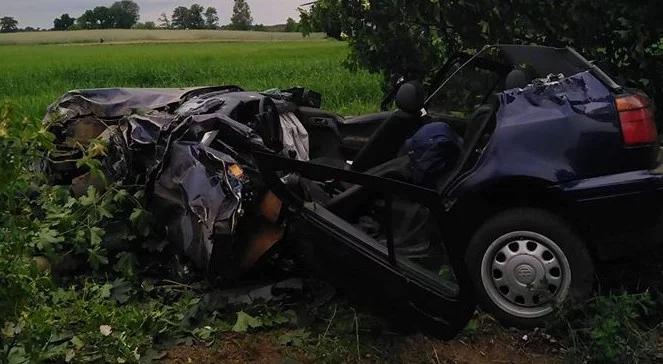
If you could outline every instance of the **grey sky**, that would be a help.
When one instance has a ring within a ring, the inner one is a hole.
[[[13,16],[18,20],[20,27],[30,26],[34,27],[49,28],[53,27],[53,19],[64,13],[68,13],[73,17],[79,16],[84,10],[93,8],[100,5],[109,6],[116,0],[0,0],[0,16]],[[182,5],[187,7],[194,3],[198,3],[205,7],[210,6],[216,7],[219,12],[221,24],[228,24],[232,12],[233,0],[135,0],[141,8],[141,21],[156,20],[163,11],[170,16],[174,7]],[[288,17],[298,19],[297,7],[310,0],[247,0],[251,8],[255,23],[268,25],[284,23]]]

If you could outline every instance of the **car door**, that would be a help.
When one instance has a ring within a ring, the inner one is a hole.
[[[338,153],[334,153],[317,151],[317,155],[324,154],[328,155],[334,154],[351,160],[367,142],[375,131],[391,114],[390,112],[383,112],[344,118],[337,114],[317,108],[305,107],[300,107],[296,110],[296,114],[307,130],[312,141],[311,146],[314,150],[312,152],[316,154],[315,149],[337,149]]]
[[[442,338],[452,338],[466,325],[475,308],[460,251],[446,246],[435,232],[444,230],[444,215],[441,196],[435,191],[408,184],[387,173],[381,176],[351,171],[289,159],[263,152],[254,152],[254,156],[266,183],[287,207],[287,241],[295,246],[318,273],[343,289],[346,294],[373,307],[403,327],[419,329]],[[333,202],[348,196],[342,203],[358,206],[341,209]],[[345,190],[330,199],[326,198],[328,192],[340,187]],[[369,219],[374,219],[379,231],[370,227]],[[312,187],[321,188],[315,193],[311,192]],[[406,241],[408,236],[417,242]],[[396,210],[404,213],[397,216]]]

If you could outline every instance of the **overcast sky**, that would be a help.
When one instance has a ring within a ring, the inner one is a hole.
[[[19,27],[30,26],[34,27],[49,28],[53,27],[53,19],[64,13],[68,13],[73,17],[79,16],[84,10],[93,8],[101,5],[110,6],[115,0],[0,0],[0,16],[11,16],[19,20]],[[198,3],[204,7],[215,6],[219,12],[221,25],[229,23],[232,10],[233,0],[135,0],[141,8],[141,21],[155,21],[163,11],[170,17],[175,6],[189,6],[194,3]],[[270,25],[284,23],[288,17],[298,20],[297,7],[311,0],[247,0],[251,8],[255,24]]]

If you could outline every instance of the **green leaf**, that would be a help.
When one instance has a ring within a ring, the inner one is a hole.
[[[97,192],[95,187],[93,186],[89,186],[85,195],[79,197],[79,202],[84,206],[90,206],[96,203],[97,197]]]
[[[101,204],[97,206],[97,211],[101,217],[106,218],[112,218],[113,214],[109,211],[113,209],[113,204],[111,203],[114,201],[110,198],[104,198],[101,203]]]
[[[132,212],[129,219],[132,224],[140,235],[144,237],[148,236],[150,232],[150,223],[149,225],[150,216],[149,212],[141,208],[135,208]]]
[[[135,208],[132,212],[129,218],[131,222],[134,226],[138,226],[143,219],[145,212],[145,210],[141,208]]]
[[[102,255],[102,250],[100,249],[88,249],[89,256],[88,257],[88,261],[92,267],[93,269],[98,270],[102,267],[100,266],[106,265],[109,263],[108,259],[106,256]]]
[[[77,350],[78,350],[82,349],[85,345],[85,343],[77,336],[73,336],[71,340],[71,342]]]
[[[113,197],[113,201],[117,203],[119,203],[123,202],[128,198],[129,194],[126,190],[122,189],[120,190],[118,190]]]
[[[9,351],[7,358],[7,364],[25,364],[29,363],[29,359],[27,355],[26,354],[25,349],[21,346],[13,346]]]
[[[98,297],[103,298],[107,298],[111,297],[111,291],[113,287],[113,285],[109,283],[106,283],[100,287],[98,293],[97,292]]]
[[[136,268],[138,261],[134,253],[127,252],[122,252],[117,255],[118,259],[116,263],[113,268],[116,272],[120,273],[125,277],[129,278],[133,277],[136,273]]]
[[[261,327],[263,323],[259,319],[252,316],[248,314],[243,311],[239,311],[237,314],[237,319],[231,331],[242,333],[246,333],[249,329],[253,329]]]
[[[97,247],[101,245],[103,235],[106,234],[104,230],[98,227],[93,227],[89,230],[90,234],[90,245],[93,247]]]
[[[42,227],[39,232],[37,237],[38,241],[37,244],[40,249],[45,249],[51,245],[63,242],[65,237],[62,237],[58,231],[51,229],[47,227]]]
[[[121,278],[117,278],[112,284],[111,295],[118,303],[123,304],[130,300],[132,291],[132,287],[131,283]]]

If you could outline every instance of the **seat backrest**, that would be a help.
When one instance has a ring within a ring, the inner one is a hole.
[[[452,171],[448,174],[448,178],[439,181],[437,188],[438,191],[443,192],[460,172],[468,162],[475,151],[476,146],[479,142],[481,138],[486,132],[491,120],[494,120],[495,114],[498,107],[498,100],[493,94],[488,100],[488,104],[482,105],[473,113],[465,132],[463,140],[464,144],[462,152]]]
[[[508,90],[516,88],[525,88],[531,79],[528,76],[526,72],[520,69],[514,69],[506,76],[505,81],[505,85],[504,90]]]
[[[422,83],[418,81],[411,81],[402,85],[397,92],[395,100],[396,106],[401,110],[411,114],[416,114],[420,113],[424,106],[426,96],[424,87]]]
[[[407,139],[411,137],[421,125],[421,110],[423,109],[425,100],[425,93],[422,83],[414,81],[402,85],[397,94],[396,99],[397,110],[392,113],[374,132],[367,143],[358,153],[355,158],[351,169],[355,171],[362,172],[395,158]]]

